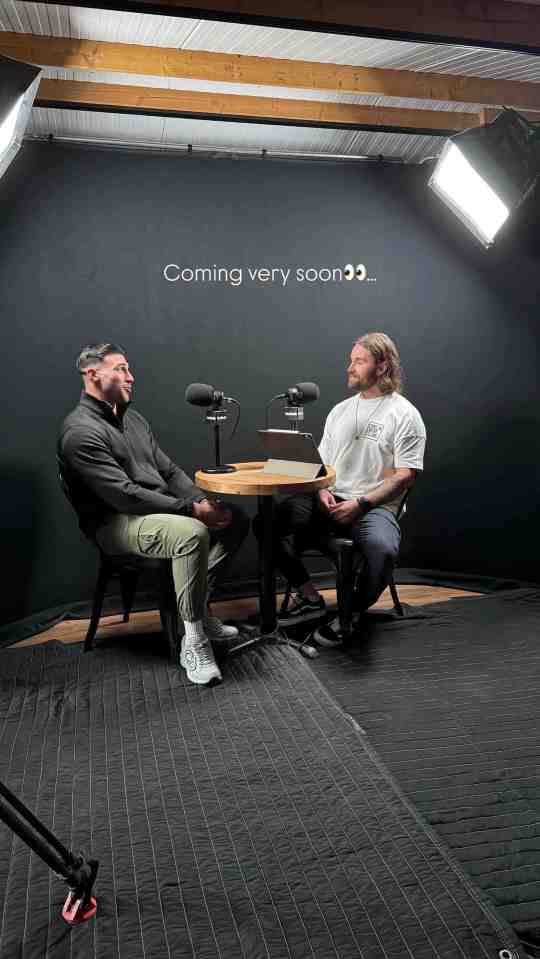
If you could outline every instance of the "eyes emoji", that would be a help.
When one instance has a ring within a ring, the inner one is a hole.
[[[356,268],[356,276],[358,280],[363,281],[366,279],[367,273],[366,267],[362,264],[358,264]]]
[[[367,275],[367,271],[364,264],[359,264],[355,267],[351,264],[347,264],[344,269],[343,275],[346,280],[351,280],[355,278],[361,281],[365,280]]]

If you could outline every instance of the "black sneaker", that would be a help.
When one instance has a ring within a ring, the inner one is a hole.
[[[278,614],[278,621],[279,625],[285,626],[322,618],[326,615],[326,605],[322,596],[318,596],[317,600],[312,600],[299,593],[293,602],[286,611],[283,611]]]
[[[313,642],[320,646],[327,648],[337,648],[343,645],[343,641],[338,620],[333,620],[332,622],[323,624],[316,628],[311,638]]]

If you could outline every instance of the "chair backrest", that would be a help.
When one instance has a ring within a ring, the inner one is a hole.
[[[79,526],[85,537],[91,541],[94,545],[98,545],[95,541],[94,537],[89,535],[85,530],[81,522],[81,518],[73,494],[66,476],[60,456],[57,453],[57,467],[59,483],[63,493],[66,499],[75,512],[79,521]]]
[[[62,464],[59,456],[57,454],[57,466],[59,483],[63,493],[66,498],[72,507],[75,508],[67,480],[66,479],[62,466]]]
[[[396,519],[399,521],[405,508],[405,506],[412,488],[413,487],[409,487],[405,492],[400,502],[396,515]]]

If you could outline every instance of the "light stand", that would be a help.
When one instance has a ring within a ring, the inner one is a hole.
[[[99,864],[97,860],[91,859],[86,860],[81,854],[75,855],[62,844],[57,838],[5,785],[0,782],[0,819],[20,837],[54,872],[65,880],[70,890],[62,911],[62,916],[69,925],[80,924],[92,918],[96,913],[97,908],[96,899],[91,895]]]

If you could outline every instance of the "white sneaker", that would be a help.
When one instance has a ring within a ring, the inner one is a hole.
[[[230,640],[239,636],[239,630],[234,626],[226,625],[217,618],[208,614],[204,616],[203,620],[204,630],[207,637],[211,640]]]
[[[185,635],[182,640],[180,658],[180,664],[186,671],[188,679],[193,683],[205,685],[222,681],[222,675],[216,663],[211,645],[207,638],[200,640],[187,642]]]

